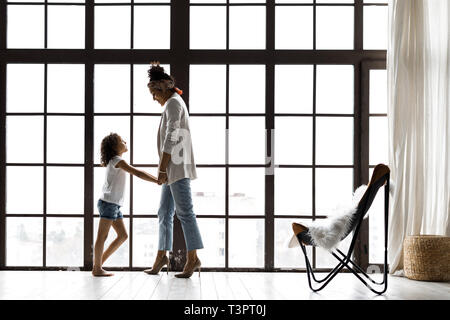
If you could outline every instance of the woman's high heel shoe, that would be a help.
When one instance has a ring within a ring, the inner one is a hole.
[[[182,273],[174,275],[176,276],[174,277],[181,278],[190,278],[197,268],[199,272],[199,276],[200,278],[201,267],[201,263],[200,259],[197,258],[196,262],[192,268],[193,269],[188,270],[184,270]]]
[[[170,261],[168,257],[164,255],[164,257],[159,261],[157,261],[156,266],[149,269],[144,270],[145,273],[153,275],[157,275],[164,265],[167,265],[167,274],[168,274],[170,267]]]

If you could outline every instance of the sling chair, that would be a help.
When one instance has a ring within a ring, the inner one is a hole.
[[[315,226],[313,221],[310,227],[297,223],[292,224],[294,233],[289,246],[291,247],[300,245],[302,251],[304,255],[309,286],[313,292],[317,292],[324,288],[341,270],[344,266],[349,270],[373,292],[377,294],[383,294],[387,288],[387,276],[388,272],[387,257],[387,247],[389,192],[389,186],[390,170],[385,164],[378,164],[374,169],[369,185],[360,187],[354,192],[354,205],[351,209],[337,217],[332,218],[322,219],[321,224]],[[356,264],[350,259],[352,255],[362,222],[372,203],[379,189],[385,184],[384,193],[384,262],[383,281],[379,282],[374,280]],[[306,245],[315,246],[319,246],[328,250],[339,262],[325,278],[318,280],[315,276],[305,248]],[[345,239],[353,230],[353,236],[350,245],[346,254],[336,247],[339,242]],[[314,289],[311,279],[320,286]],[[379,286],[383,286],[382,290],[378,290]],[[335,240],[333,244],[333,237],[337,237]],[[359,190],[359,197],[357,194]]]

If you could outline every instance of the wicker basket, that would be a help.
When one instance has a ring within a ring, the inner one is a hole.
[[[450,281],[450,237],[431,235],[419,235],[417,236],[408,236],[404,239],[403,248],[403,259],[405,276],[414,280],[437,281]]]

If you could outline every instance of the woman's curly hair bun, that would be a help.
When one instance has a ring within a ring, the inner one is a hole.
[[[153,61],[150,63],[151,67],[148,71],[148,76],[150,80],[150,81],[167,80],[175,80],[172,76],[165,73],[164,68],[161,66],[159,61]]]

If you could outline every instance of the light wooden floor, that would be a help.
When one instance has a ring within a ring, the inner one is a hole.
[[[387,293],[380,296],[374,294],[370,291],[351,274],[347,273],[338,275],[325,289],[318,293],[312,293],[308,287],[306,273],[270,273],[202,272],[200,279],[197,272],[189,279],[179,279],[174,277],[174,273],[161,273],[153,276],[140,272],[115,272],[114,277],[104,278],[93,278],[89,272],[71,271],[0,271],[0,300],[17,299],[73,299],[77,300],[86,299],[145,299],[158,300],[162,299],[189,300],[199,300],[203,299],[212,300],[275,300],[344,299],[439,299],[450,300],[450,283],[427,282],[415,281],[400,277],[389,276]]]

